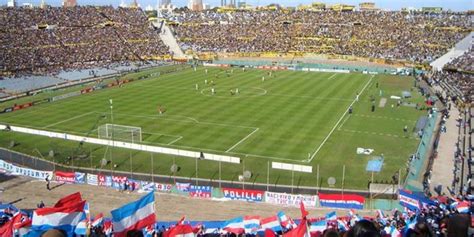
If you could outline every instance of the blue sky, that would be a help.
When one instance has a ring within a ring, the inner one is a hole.
[[[287,6],[295,6],[299,4],[308,4],[314,2],[324,2],[329,4],[340,3],[344,3],[356,5],[361,2],[375,2],[378,7],[385,9],[398,10],[402,7],[417,7],[417,8],[425,6],[439,6],[445,9],[449,9],[457,11],[474,10],[474,0],[293,0],[289,1],[275,0],[246,0],[246,2],[254,5],[267,5],[271,3],[278,3]],[[121,0],[77,0],[80,5],[112,5],[117,6]],[[141,6],[156,5],[158,0],[137,0]],[[173,5],[184,6],[187,4],[187,0],[172,0]],[[216,6],[220,4],[220,0],[203,0],[203,2],[211,5],[212,6]],[[21,4],[27,2],[35,4],[39,4],[42,0],[17,0],[17,2]],[[46,0],[47,3],[56,6],[60,6],[62,1],[60,0]],[[5,5],[8,0],[0,0],[0,5]],[[131,2],[134,0],[125,0],[126,4]]]

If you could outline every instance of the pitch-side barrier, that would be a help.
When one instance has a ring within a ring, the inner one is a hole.
[[[68,140],[101,145],[123,148],[141,151],[159,153],[178,156],[187,157],[198,159],[210,160],[231,163],[240,164],[240,158],[236,157],[213,154],[209,153],[199,152],[177,149],[155,146],[131,143],[127,142],[119,141],[115,141],[103,139],[81,136],[65,133],[52,132],[50,131],[21,127],[17,126],[1,125],[0,123],[0,130],[9,130],[14,132],[18,132],[28,134],[43,136],[53,138]]]

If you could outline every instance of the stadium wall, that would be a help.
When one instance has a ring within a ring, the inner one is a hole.
[[[79,172],[95,174],[102,174],[111,176],[115,175],[127,177],[145,181],[150,181],[166,183],[173,183],[177,182],[190,183],[194,185],[204,185],[216,187],[224,187],[240,189],[251,189],[281,193],[294,193],[312,195],[318,194],[320,192],[330,193],[334,194],[341,193],[343,189],[306,186],[293,186],[289,185],[260,183],[245,181],[236,181],[212,179],[167,175],[153,174],[147,173],[119,171],[107,169],[92,168],[80,167],[56,163],[48,160],[24,154],[4,148],[0,148],[0,158],[7,162],[13,163],[39,170],[55,170],[69,172]],[[369,198],[369,190],[364,190],[344,189],[344,194],[358,194]],[[381,195],[381,198],[393,198],[393,194],[388,195]]]
[[[430,70],[431,68],[429,64],[414,63],[407,60],[393,59],[374,58],[358,57],[350,55],[322,54],[318,54],[302,52],[290,52],[286,53],[276,52],[244,52],[240,53],[220,53],[216,54],[208,53],[202,53],[197,56],[201,56],[207,60],[211,60],[216,59],[223,60],[235,58],[250,58],[258,61],[267,59],[271,61],[285,60],[289,61],[293,61],[297,59],[314,58],[321,58],[327,60],[340,60],[348,62],[373,63],[381,65],[385,65],[389,68],[405,67],[414,68],[422,70]]]
[[[23,176],[40,180],[47,179],[62,183],[98,186],[119,190],[123,190],[123,183],[127,181],[134,184],[134,190],[128,191],[147,192],[152,191],[170,193],[195,198],[225,201],[236,201],[259,202],[280,206],[298,207],[301,201],[305,203],[305,207],[314,208],[323,207],[345,209],[374,209],[391,210],[395,208],[403,210],[398,200],[376,199],[371,200],[364,198],[365,193],[349,192],[342,193],[331,190],[320,190],[316,193],[312,191],[306,194],[293,194],[281,187],[273,186],[266,190],[257,184],[244,186],[238,183],[224,181],[217,186],[215,180],[199,180],[177,177],[172,179],[168,176],[141,174],[133,174],[122,172],[113,172],[106,170],[69,167],[58,166],[51,162],[5,149],[0,149],[0,172],[8,175]],[[22,165],[16,165],[21,159]],[[25,165],[29,166],[34,168],[25,168]]]
[[[153,191],[169,193],[186,196],[193,198],[208,199],[223,201],[241,201],[266,203],[281,206],[298,207],[302,200],[308,208],[329,207],[334,208],[335,205],[342,209],[364,209],[366,200],[362,194],[358,194],[347,192],[343,194],[339,193],[335,193],[328,190],[322,190],[316,194],[314,192],[307,194],[292,194],[287,192],[283,189],[278,190],[266,191],[255,186],[249,185],[246,187],[234,183],[228,182],[216,187],[215,182],[195,182],[198,180],[193,180],[177,177],[171,180],[165,176],[158,176],[150,181],[150,176],[145,174],[136,174],[132,175],[121,172],[111,172],[106,170],[78,168],[74,169],[56,166],[50,162],[45,161],[32,157],[26,156],[21,159],[30,159],[28,163],[51,168],[51,164],[54,169],[45,171],[40,169],[29,168],[25,168],[5,159],[0,159],[0,172],[7,175],[24,176],[41,180],[49,179],[61,183],[90,185],[119,190],[123,190],[123,183],[127,181],[134,186],[134,190],[128,191],[147,192]],[[9,151],[1,149],[0,152],[0,157],[8,157]],[[19,158],[22,154],[14,154],[8,159]],[[374,203],[385,203],[380,201],[374,201]]]

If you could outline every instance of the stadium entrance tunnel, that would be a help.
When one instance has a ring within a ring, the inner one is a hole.
[[[211,87],[200,90],[200,93],[205,96],[221,98],[243,98],[252,97],[263,96],[267,94],[267,90],[257,87],[244,87],[240,88],[222,87],[215,87],[214,90],[214,94]]]

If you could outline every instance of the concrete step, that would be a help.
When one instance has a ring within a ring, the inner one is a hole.
[[[170,28],[164,23],[161,30],[160,37],[165,45],[167,45],[172,53],[173,53],[173,57],[178,58],[185,58],[186,56],[183,52],[179,45]],[[161,24],[161,21],[160,23],[157,24]]]

